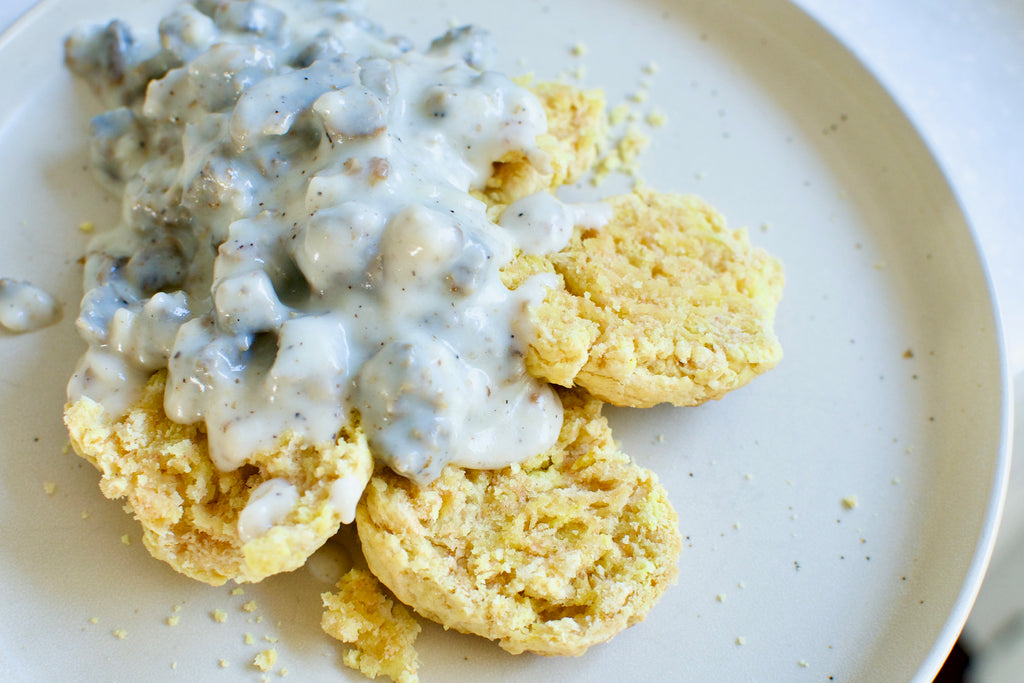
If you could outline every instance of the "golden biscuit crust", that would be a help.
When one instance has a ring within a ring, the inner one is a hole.
[[[328,501],[331,484],[344,477],[353,477],[362,485],[372,474],[372,457],[359,428],[344,429],[335,444],[308,445],[292,435],[284,435],[274,451],[257,455],[251,462],[232,472],[219,472],[208,455],[206,437],[200,425],[180,425],[168,419],[162,407],[166,372],[158,372],[148,381],[142,396],[124,417],[112,421],[99,404],[85,397],[66,407],[65,418],[74,450],[101,471],[100,489],[108,499],[125,498],[144,530],[143,541],[151,554],[185,575],[216,586],[228,580],[256,582],[270,575],[300,567],[340,527],[341,515]],[[265,481],[283,477],[298,489],[301,498],[284,521],[261,536],[244,543],[238,532],[238,517],[253,490]]]
[[[745,231],[729,229],[720,214],[697,197],[658,193],[643,189],[607,200],[615,214],[603,229],[577,229],[567,248],[543,257],[520,257],[504,270],[504,282],[513,289],[534,272],[555,272],[563,286],[550,291],[543,303],[530,311],[537,330],[526,359],[530,374],[562,386],[581,386],[600,399],[619,406],[648,407],[665,401],[684,407],[719,398],[777,364],[783,352],[774,332],[774,317],[784,282],[781,264],[765,251],[750,244]]]
[[[448,467],[434,483],[421,488],[387,470],[378,470],[367,489],[355,517],[368,568],[400,599],[421,614],[451,628],[493,639],[513,655],[526,651],[549,655],[577,655],[643,619],[677,574],[677,559],[681,546],[677,516],[655,474],[636,465],[616,447],[598,401],[572,392],[562,394],[567,415],[557,444],[546,453],[499,471],[474,471]]]

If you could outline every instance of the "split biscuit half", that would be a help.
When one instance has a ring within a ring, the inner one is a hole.
[[[185,425],[172,422],[165,414],[163,401],[166,373],[161,370],[150,379],[141,397],[123,417],[113,420],[97,402],[85,397],[66,407],[65,420],[74,450],[101,471],[100,489],[108,499],[123,498],[144,529],[143,541],[150,553],[183,574],[215,586],[227,581],[256,582],[270,575],[299,568],[314,551],[337,532],[347,512],[336,509],[330,501],[331,486],[338,482],[362,489],[373,471],[373,460],[361,430],[353,425],[342,430],[335,443],[309,444],[294,435],[285,433],[273,451],[260,453],[235,471],[221,472],[208,456],[206,435],[201,424]],[[293,505],[267,532],[247,540],[239,534],[239,516],[260,484],[276,479],[286,481],[299,493]]]
[[[677,516],[655,474],[638,466],[616,447],[599,401],[577,392],[564,392],[565,420],[556,446],[524,463],[495,471],[473,471],[449,466],[435,482],[421,487],[383,468],[378,468],[357,509],[356,520],[364,555],[371,571],[401,600],[423,616],[454,629],[492,639],[514,655],[526,651],[547,655],[577,655],[643,619],[677,575],[677,560],[681,546]]]
[[[544,256],[519,256],[502,272],[506,285],[514,289],[529,276],[541,272],[556,273],[559,283],[530,314],[537,330],[527,353],[527,369],[535,376],[564,387],[580,386],[598,398],[618,406],[647,407],[664,402],[690,407],[722,396],[776,365],[783,354],[773,328],[784,280],[781,264],[763,249],[751,245],[745,231],[730,229],[721,215],[699,198],[641,190],[607,199],[614,213],[604,228],[577,228],[567,248]]]

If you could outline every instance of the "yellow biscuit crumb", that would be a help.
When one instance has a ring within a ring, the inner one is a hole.
[[[217,609],[212,612],[211,616],[214,621],[218,623],[224,623],[227,619],[227,615],[224,611]]]
[[[250,633],[244,633],[244,643],[247,645],[251,645],[255,644],[255,637]]]
[[[48,481],[43,483],[43,488],[46,494],[50,495],[54,495],[57,488],[56,483]]]
[[[256,611],[257,607],[257,604],[255,600],[251,600],[243,605],[242,606],[242,610],[250,613]]]
[[[257,654],[254,658],[252,663],[255,667],[264,672],[266,672],[270,670],[276,662],[277,658],[277,651],[274,649],[266,649]]]
[[[79,224],[78,228],[81,232],[86,233],[92,233],[95,228],[94,224],[90,221],[84,221]]]
[[[123,629],[116,629],[111,632],[113,636],[121,640],[124,640],[128,634],[127,630]]]
[[[343,656],[344,664],[372,678],[382,674],[399,683],[415,683],[418,679],[419,658],[413,644],[421,629],[407,608],[386,595],[380,582],[368,570],[352,569],[343,576],[337,586],[337,592],[321,594],[325,608],[321,623],[323,630],[333,637],[352,646]]]
[[[91,514],[87,511],[82,511],[81,513],[81,517],[84,521],[84,519],[89,519]]]
[[[99,618],[94,616],[89,619],[89,623],[93,624],[97,624],[99,622]]]
[[[275,636],[266,635],[262,638],[267,642],[272,643],[277,643],[279,639]]]
[[[746,639],[742,636],[737,636],[735,640],[735,644],[739,646],[745,645],[746,643]]]
[[[616,106],[609,112],[608,117],[609,124],[612,126],[616,126],[622,123],[626,120],[630,110],[630,108],[628,104],[623,103]]]
[[[658,72],[659,68],[658,64],[652,60],[643,66],[643,71],[648,74],[652,75]]]
[[[659,110],[655,109],[648,113],[646,120],[649,125],[656,128],[664,126],[667,122],[668,118],[666,114]]]
[[[571,52],[573,56],[580,57],[584,56],[587,52],[587,48],[585,44],[581,42],[578,42],[572,47]]]
[[[238,586],[238,587],[233,588],[231,592],[231,595],[236,596],[240,596],[244,594],[244,591],[242,587]]]
[[[858,504],[858,499],[856,495],[850,495],[842,498],[842,504],[845,509],[850,510],[854,509]]]
[[[179,622],[180,618],[177,616],[169,616],[166,620],[167,626],[177,626]]]
[[[727,596],[723,593],[720,593],[716,595],[716,601],[721,603],[725,602]]]
[[[222,668],[228,668],[229,664],[229,662],[228,661],[224,659],[220,659],[218,663],[218,665]]]
[[[124,534],[120,537],[121,543],[127,546],[131,545],[132,541],[132,540],[129,534]]]

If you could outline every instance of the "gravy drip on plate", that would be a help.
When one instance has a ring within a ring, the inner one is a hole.
[[[543,296],[549,281],[540,276],[513,292],[502,286],[498,271],[518,251],[555,250],[567,241],[575,212],[550,196],[528,203],[529,215],[506,228],[488,220],[484,204],[470,195],[490,176],[492,163],[518,149],[541,167],[547,162],[534,141],[547,128],[544,113],[535,96],[490,68],[495,51],[488,34],[471,27],[453,29],[421,53],[367,21],[347,3],[320,0],[197,2],[180,6],[160,22],[157,42],[140,41],[119,22],[75,31],[65,43],[69,67],[94,85],[111,109],[92,120],[92,159],[100,181],[123,197],[121,223],[93,238],[87,251],[84,297],[76,326],[90,345],[69,385],[70,401],[88,395],[114,416],[125,412],[150,373],[168,369],[165,409],[172,421],[205,422],[212,460],[223,470],[235,469],[290,430],[316,442],[330,442],[356,412],[374,453],[398,472],[421,483],[434,479],[446,463],[492,469],[529,458],[554,443],[562,421],[561,404],[549,386],[526,375],[523,358],[531,327],[525,310]],[[250,514],[253,529],[265,529],[275,515],[271,510]],[[289,496],[283,485],[263,498],[280,502]]]
[[[60,317],[60,307],[50,294],[29,282],[4,277],[0,279],[0,329],[17,334],[35,331],[55,323]]]

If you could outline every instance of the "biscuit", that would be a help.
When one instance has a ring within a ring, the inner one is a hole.
[[[521,151],[513,151],[492,165],[492,173],[479,195],[489,206],[489,214],[495,219],[507,205],[527,195],[573,183],[594,166],[600,151],[607,143],[608,127],[603,93],[598,90],[584,90],[568,84],[548,82],[534,85],[531,89],[541,102],[547,118],[547,132],[537,137],[537,146],[547,157],[547,167],[542,166]]]
[[[475,471],[449,467],[430,485],[420,487],[386,469],[378,469],[355,513],[359,536],[369,569],[401,600],[421,614],[450,628],[492,639],[513,655],[526,651],[547,655],[577,655],[641,620],[676,577],[681,544],[676,514],[655,474],[638,466],[616,447],[598,401],[575,392],[564,392],[565,420],[556,446],[526,462],[497,471]]]
[[[163,560],[182,573],[215,586],[228,580],[258,581],[269,575],[301,566],[309,555],[337,530],[343,516],[326,502],[331,484],[343,477],[353,478],[361,488],[372,472],[372,462],[363,433],[354,423],[344,430],[336,444],[314,446],[289,435],[282,439],[279,450],[258,455],[252,463],[234,472],[219,472],[210,459],[203,425],[177,425],[165,416],[162,400],[165,375],[162,371],[151,379],[145,393],[124,418],[112,422],[99,404],[85,398],[66,408],[65,419],[75,451],[102,471],[100,486],[107,498],[124,498],[142,524],[145,544],[153,556]],[[604,133],[603,95],[560,84],[540,84],[534,89],[549,115],[548,132],[537,142],[550,158],[550,167],[541,173],[523,154],[514,154],[499,163],[485,193],[494,206],[578,177],[594,161]],[[253,491],[264,481],[280,477],[298,485],[303,496],[286,523],[275,527],[262,537],[245,543],[238,532],[238,517]]]
[[[219,471],[208,456],[206,436],[201,425],[182,425],[168,419],[162,406],[166,374],[161,370],[150,379],[141,397],[124,417],[112,421],[99,403],[85,397],[66,407],[65,420],[74,450],[101,471],[100,489],[108,499],[124,499],[142,525],[144,543],[151,554],[187,576],[217,586],[228,580],[254,583],[269,575],[301,567],[309,556],[339,529],[344,514],[329,502],[331,485],[348,477],[361,489],[372,473],[372,458],[361,430],[351,426],[341,431],[335,444],[309,444],[290,434],[284,435],[274,451],[256,455],[249,463],[231,472]],[[238,530],[238,516],[259,484],[274,479],[284,479],[298,489],[299,499],[285,518],[268,532],[245,543]]]
[[[419,660],[413,644],[421,628],[408,609],[385,594],[376,578],[364,569],[352,569],[341,578],[334,593],[325,593],[321,595],[325,610],[321,620],[322,629],[334,638],[353,646],[342,656],[346,666],[362,672],[371,679],[384,674],[397,683],[417,683]]]
[[[547,256],[520,256],[502,272],[506,285],[514,289],[529,275],[539,272],[557,273],[562,286],[549,291],[544,301],[530,311],[537,331],[527,353],[527,367],[532,375],[562,386],[580,386],[604,401],[620,406],[647,407],[664,402],[686,407],[719,398],[777,364],[783,352],[772,327],[784,280],[781,264],[767,252],[751,245],[745,231],[729,229],[721,215],[697,197],[658,193],[643,189],[607,200],[615,214],[603,229],[577,228],[568,247]]]

